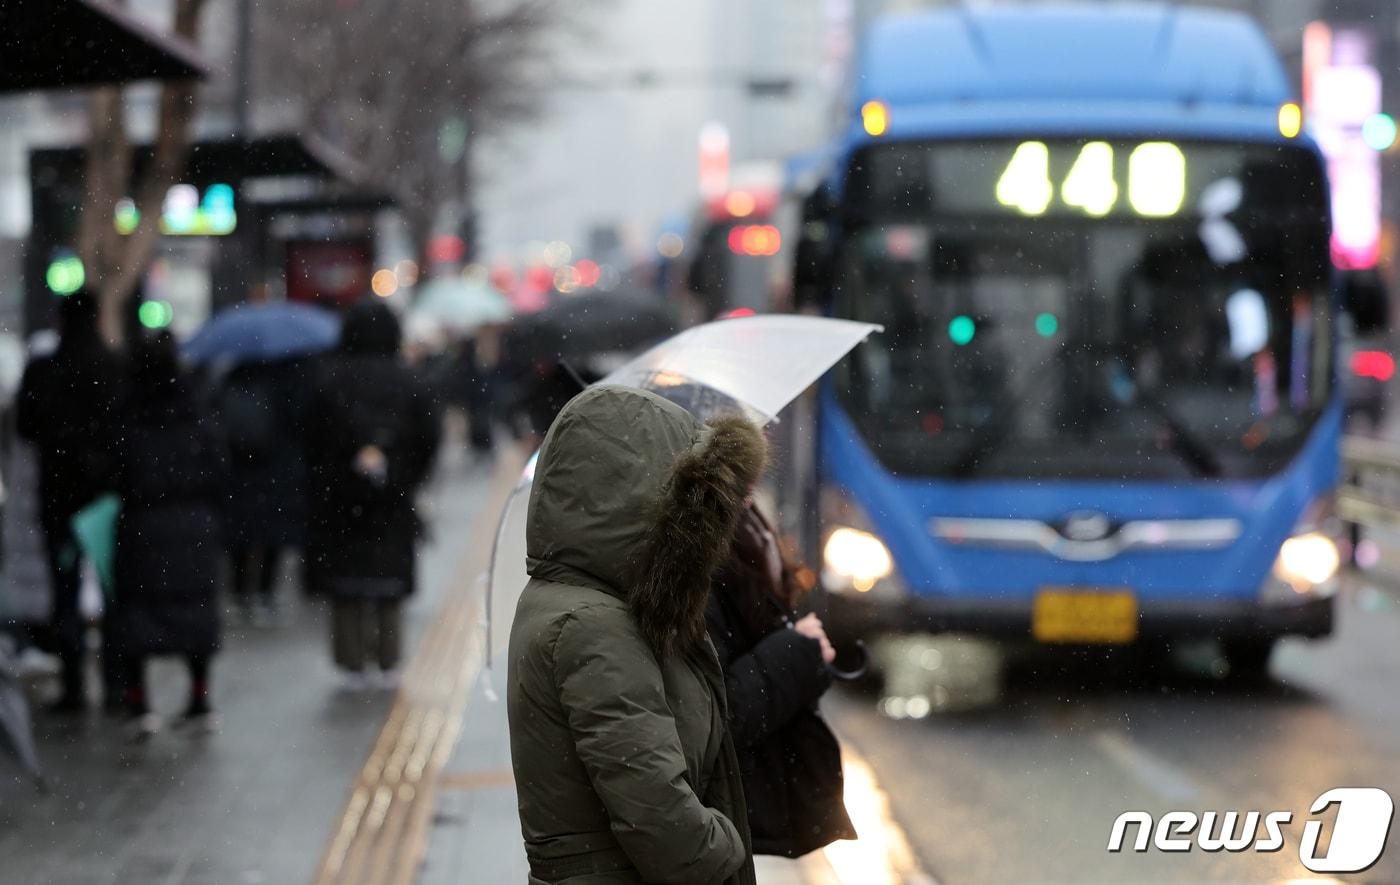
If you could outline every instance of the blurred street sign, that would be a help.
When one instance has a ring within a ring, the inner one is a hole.
[[[746,84],[749,95],[756,98],[783,98],[788,96],[794,91],[795,81],[789,77],[773,77],[771,78],[750,78]]]

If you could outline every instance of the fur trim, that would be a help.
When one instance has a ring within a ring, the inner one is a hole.
[[[699,648],[705,632],[704,614],[713,572],[725,561],[747,497],[766,465],[767,443],[762,431],[740,415],[719,417],[705,426],[695,444],[678,456],[649,520],[650,524],[633,562],[627,599],[641,631],[659,658]]]

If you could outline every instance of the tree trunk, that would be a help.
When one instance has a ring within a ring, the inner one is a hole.
[[[131,167],[131,150],[123,123],[123,95],[119,87],[103,87],[94,90],[89,103],[90,134],[84,176],[85,202],[79,225],[76,250],[88,273],[88,285],[99,286],[106,270],[122,248],[121,238],[113,222],[116,204],[124,196]]]
[[[84,196],[78,231],[78,251],[84,263],[88,286],[99,295],[101,331],[108,340],[119,344],[124,334],[124,314],[160,240],[160,220],[166,193],[178,181],[184,169],[197,86],[194,81],[174,81],[164,84],[160,97],[156,140],[152,157],[138,188],[133,188],[131,152],[124,128],[122,91],[115,86],[96,89],[90,104],[90,130]],[[194,42],[205,0],[177,0],[173,32],[177,37]],[[141,216],[136,230],[124,237],[114,231],[114,210],[119,199],[131,195]]]

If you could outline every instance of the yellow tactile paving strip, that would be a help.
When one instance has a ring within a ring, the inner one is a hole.
[[[484,659],[484,638],[479,628],[481,597],[476,581],[488,566],[490,546],[499,513],[524,461],[517,452],[502,455],[481,507],[464,539],[472,539],[453,583],[407,668],[389,715],[352,787],[345,806],[324,853],[314,881],[319,885],[408,885],[415,881],[426,847],[438,787],[461,788],[454,781],[439,785],[439,777],[455,746],[470,689]]]

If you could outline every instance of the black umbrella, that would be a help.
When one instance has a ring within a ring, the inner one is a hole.
[[[595,354],[632,351],[672,334],[675,329],[675,322],[666,304],[657,296],[632,291],[604,292],[590,291],[561,298],[548,308],[518,320],[508,340],[509,357],[520,364],[541,360],[577,361]]]
[[[18,677],[18,667],[14,657],[12,643],[8,637],[0,636],[0,740],[18,761],[22,769],[43,789],[45,782],[39,766],[27,700]]]

